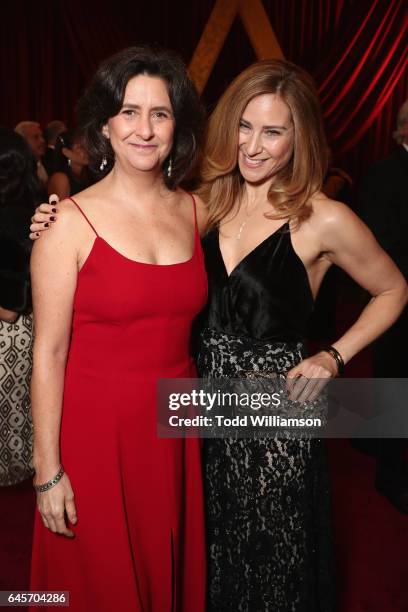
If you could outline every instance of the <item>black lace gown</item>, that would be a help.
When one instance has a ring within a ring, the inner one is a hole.
[[[321,440],[286,438],[253,439],[207,439],[204,445],[204,466],[206,497],[209,577],[208,610],[214,612],[331,612],[335,609],[332,564],[332,539],[330,521],[329,485],[323,444]],[[209,298],[199,342],[197,361],[200,375],[204,377],[240,377],[245,370],[285,373],[306,355],[303,341],[306,325],[313,308],[313,299],[305,267],[293,249],[288,222],[249,253],[228,276],[219,248],[218,230],[212,231],[203,240],[209,284]]]

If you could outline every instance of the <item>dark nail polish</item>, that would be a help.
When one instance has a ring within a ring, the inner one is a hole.
[[[45,223],[44,225],[45,227],[49,227],[49,223]]]
[[[55,217],[53,216],[51,216],[50,219],[51,221],[55,221]]]
[[[36,233],[37,238],[39,235],[40,237],[40,233]]]
[[[56,208],[52,208],[52,212],[55,213],[57,212],[57,209]]]

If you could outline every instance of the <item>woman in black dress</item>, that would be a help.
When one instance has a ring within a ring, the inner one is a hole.
[[[380,248],[367,228],[346,206],[327,198],[320,190],[325,175],[327,151],[317,95],[311,78],[299,68],[285,61],[264,61],[247,68],[227,89],[210,118],[202,172],[203,182],[201,194],[209,209],[209,231],[203,240],[209,283],[209,297],[198,355],[198,367],[202,377],[242,377],[249,371],[280,373],[297,380],[297,394],[300,400],[311,398],[323,380],[338,375],[338,368],[392,324],[407,299],[406,283],[394,264]],[[206,439],[204,457],[209,557],[209,610],[216,612],[331,612],[335,609],[333,585],[328,477],[322,440],[297,439],[282,435],[278,438],[244,439]],[[334,262],[371,293],[372,299],[354,325],[329,349],[307,358],[304,342],[306,328],[322,278]]]
[[[62,132],[57,138],[54,153],[54,161],[53,163],[54,171],[49,180],[48,185],[48,195],[56,194],[61,200],[77,193],[90,186],[95,180],[89,169],[89,157],[87,152],[82,143],[82,137],[78,130],[73,129]]]

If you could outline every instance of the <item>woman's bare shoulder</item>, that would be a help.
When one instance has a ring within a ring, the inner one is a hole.
[[[42,232],[41,238],[35,241],[32,252],[31,265],[31,269],[47,268],[49,261],[55,261],[58,269],[63,266],[62,262],[76,261],[81,245],[84,241],[84,235],[81,226],[80,215],[73,202],[67,198],[58,203],[58,221],[50,225],[47,231]]]
[[[104,185],[103,180],[98,182],[75,194],[72,198],[79,206],[91,206],[98,203],[102,199],[106,196],[106,189]]]
[[[204,232],[208,215],[207,208],[203,200],[195,193],[185,191],[179,188],[176,193],[182,198],[189,208],[193,201],[197,216],[197,222],[200,234]]]
[[[312,212],[310,219],[311,225],[324,227],[335,226],[339,224],[349,223],[359,219],[357,215],[345,204],[339,201],[331,199],[321,192],[319,192],[313,196],[310,201]]]
[[[190,204],[194,201],[195,204],[197,209],[206,209],[206,207],[203,201],[199,195],[196,194],[198,193],[186,191],[180,188],[176,190],[175,194],[182,198],[184,198],[187,203],[187,200]]]
[[[208,210],[207,206],[201,197],[194,192],[193,196],[196,203],[197,216],[197,220],[200,234],[204,233],[206,228],[208,216]]]
[[[58,202],[58,221],[62,220],[62,224],[69,224],[74,223],[77,218],[78,214],[78,208],[74,202],[69,198],[65,198]]]
[[[50,241],[52,233],[53,241],[59,238],[62,239],[69,234],[71,243],[77,242],[75,237],[78,237],[80,241],[83,238],[82,233],[82,229],[84,225],[82,221],[83,217],[78,207],[70,198],[62,199],[58,204],[58,221],[51,226],[52,230],[43,232],[42,240],[49,239]]]
[[[310,223],[324,247],[324,250],[335,250],[336,248],[346,248],[347,245],[351,245],[355,249],[371,242],[372,236],[370,231],[363,222],[353,211],[350,207],[343,203],[329,198],[323,194],[317,194],[312,200],[312,214],[310,218]]]

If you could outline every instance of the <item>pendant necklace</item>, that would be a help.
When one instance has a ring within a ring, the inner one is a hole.
[[[240,240],[241,238],[242,232],[247,222],[247,220],[245,220],[241,225],[238,232],[236,236],[236,240]]]
[[[235,238],[236,240],[240,240],[242,235],[242,233],[246,225],[250,218],[254,213],[258,207],[259,205],[259,201],[258,203],[250,214],[248,215],[249,214],[245,211],[247,217],[242,223],[239,228],[239,230]]]

